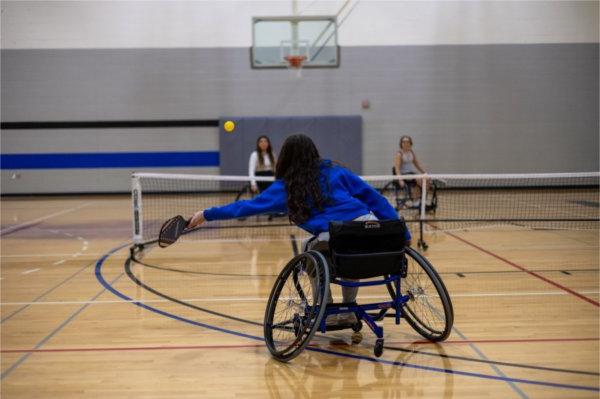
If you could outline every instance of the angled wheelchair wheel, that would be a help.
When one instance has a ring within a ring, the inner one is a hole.
[[[407,202],[410,197],[409,192],[407,186],[401,187],[397,181],[390,181],[381,189],[379,189],[380,194],[386,198],[390,204],[392,204],[397,211],[404,210],[407,206]]]
[[[428,260],[411,248],[406,248],[407,274],[401,281],[401,295],[408,295],[410,299],[403,307],[403,316],[413,329],[425,338],[433,342],[443,341],[449,336],[453,323],[453,307],[446,288],[438,274]],[[395,287],[388,283],[387,288],[393,299],[396,295]]]
[[[329,269],[326,261],[322,255],[315,251],[308,251],[293,258],[283,269],[279,275],[271,292],[265,313],[264,326],[264,335],[266,344],[270,352],[277,360],[288,361],[299,355],[313,337],[318,328],[326,308],[325,302],[329,291]]]
[[[252,199],[255,195],[252,193],[250,184],[246,184],[237,192],[236,196],[235,201]]]

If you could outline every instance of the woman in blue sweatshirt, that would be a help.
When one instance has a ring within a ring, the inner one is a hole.
[[[188,228],[193,228],[207,221],[241,218],[264,213],[287,213],[291,222],[316,237],[309,244],[329,240],[328,227],[330,221],[373,220],[383,220],[398,219],[398,214],[385,198],[358,176],[341,166],[320,158],[317,148],[308,136],[298,133],[287,138],[282,147],[275,173],[276,180],[270,187],[251,200],[239,201],[223,206],[210,208],[197,212],[190,221]],[[344,302],[355,302],[357,288],[343,287]],[[410,242],[411,236],[407,229],[406,242]]]

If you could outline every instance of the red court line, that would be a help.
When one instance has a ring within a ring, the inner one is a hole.
[[[135,347],[103,347],[81,348],[67,348],[45,349],[16,349],[0,350],[0,353],[19,353],[23,352],[34,353],[59,352],[85,352],[124,351],[166,350],[200,349],[224,349],[247,348],[264,347],[264,344],[239,344],[235,345],[202,345],[180,346],[157,346]]]
[[[234,344],[230,345],[200,345],[178,346],[155,346],[133,347],[103,347],[81,348],[66,348],[44,349],[6,349],[0,350],[0,353],[43,353],[66,352],[101,352],[112,351],[117,352],[155,350],[172,350],[201,349],[199,350],[252,348],[265,347],[265,344]],[[541,342],[564,342],[599,341],[600,338],[557,338],[553,339],[519,339],[497,340],[469,340],[447,341],[441,343],[442,345],[451,344],[492,343],[518,343]],[[398,341],[396,342],[390,342],[387,344],[428,344],[439,345],[441,344],[428,341]],[[339,345],[347,345],[340,342]]]
[[[455,340],[457,341],[450,340],[441,342],[421,341],[404,341],[390,342],[387,344],[430,344],[434,345],[457,344],[482,344],[488,343],[492,344],[497,343],[524,343],[547,342],[556,342],[560,343],[588,341],[600,341],[600,338],[549,338],[547,339],[501,339],[493,340],[495,339],[485,340]]]
[[[539,279],[548,283],[579,298],[584,300],[596,306],[596,307],[600,307],[600,303],[591,299],[572,290],[547,278],[542,276],[535,272],[531,271],[524,267],[510,261],[494,253],[449,232],[444,232],[448,235],[462,242],[504,262]]]

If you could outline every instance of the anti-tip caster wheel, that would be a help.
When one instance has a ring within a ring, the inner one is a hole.
[[[384,340],[382,339],[377,339],[375,345],[374,349],[374,353],[376,357],[380,357],[382,355],[383,351]]]
[[[358,320],[352,327],[352,329],[354,332],[358,332],[362,330],[363,325],[362,321]]]

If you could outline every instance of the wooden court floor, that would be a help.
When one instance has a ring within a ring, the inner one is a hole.
[[[448,340],[441,344],[426,343],[404,322],[399,327],[384,321],[386,348],[381,359],[373,356],[374,337],[367,330],[361,344],[351,345],[348,331],[317,335],[308,349],[288,365],[272,360],[262,341],[262,320],[266,302],[276,274],[293,255],[290,237],[262,238],[257,233],[240,240],[187,240],[163,250],[156,248],[146,252],[140,262],[127,262],[131,237],[130,199],[126,196],[107,197],[2,198],[1,204],[1,398],[471,398],[598,398],[600,394],[599,369],[599,233],[593,230],[534,230],[513,226],[491,226],[475,230],[456,230],[429,234],[427,256],[441,274],[453,301],[455,316],[454,329]],[[373,288],[360,291],[359,298],[368,299],[386,294]]]

